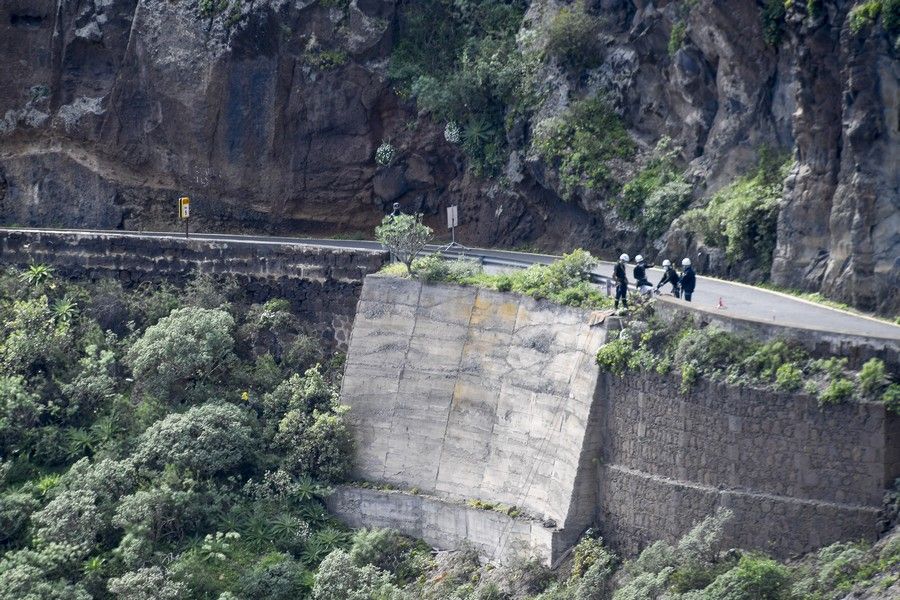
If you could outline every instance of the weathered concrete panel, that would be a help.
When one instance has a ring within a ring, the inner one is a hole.
[[[439,548],[453,548],[465,543],[471,544],[483,561],[503,563],[519,558],[537,558],[547,562],[547,558],[553,554],[558,532],[531,519],[513,518],[498,512],[472,508],[462,503],[443,500],[433,496],[417,495],[396,491],[373,490],[350,486],[339,486],[327,500],[329,510],[350,527],[389,527]]]
[[[343,401],[351,406],[349,417],[358,441],[355,475],[362,479],[388,482],[402,488],[414,488],[450,500],[483,499],[520,507],[530,514],[565,529],[568,537],[580,535],[594,514],[576,510],[577,521],[570,518],[569,511],[598,373],[593,363],[593,355],[605,339],[605,329],[590,326],[590,311],[567,308],[515,295],[457,286],[429,285],[414,281],[369,276],[365,282],[348,358],[342,393]],[[379,364],[397,380],[373,386]]]

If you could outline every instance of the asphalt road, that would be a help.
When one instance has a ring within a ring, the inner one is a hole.
[[[900,341],[900,326],[881,320],[836,309],[783,294],[743,284],[706,277],[698,276],[692,306],[734,318],[796,328]],[[375,241],[322,239],[219,234],[193,233],[190,239],[255,244],[299,244],[327,247],[367,250],[381,250],[381,245]],[[508,266],[526,266],[538,263],[547,264],[556,260],[558,256],[487,249],[470,249],[470,255],[504,263]],[[176,233],[38,229],[26,229],[33,231],[115,235],[184,238],[183,234]],[[602,262],[595,271],[598,275],[610,277],[614,263]],[[662,270],[650,269],[649,279],[654,285],[662,278]],[[663,302],[686,303],[663,294]],[[629,266],[628,272],[631,279],[633,266]],[[437,250],[440,246],[430,246],[430,250]]]

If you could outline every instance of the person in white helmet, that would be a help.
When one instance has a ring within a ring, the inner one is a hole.
[[[676,298],[680,298],[680,292],[679,285],[680,279],[678,274],[670,260],[667,259],[663,261],[662,265],[665,270],[663,278],[656,287],[657,291],[664,285],[668,283],[672,285],[672,293]]]
[[[628,282],[625,264],[630,260],[628,255],[623,253],[620,257],[614,268],[613,278],[616,284],[615,308],[618,309],[620,299],[624,308],[628,308],[627,299]]]
[[[638,254],[635,258],[636,265],[633,272],[636,282],[636,286],[639,292],[646,295],[649,295],[653,288],[651,283],[647,280],[646,271],[647,267],[645,263],[643,255]]]
[[[683,270],[680,279],[680,283],[683,296],[686,301],[690,302],[696,283],[696,275],[691,265],[691,260],[685,257],[682,261]]]

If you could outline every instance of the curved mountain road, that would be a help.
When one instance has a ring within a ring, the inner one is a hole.
[[[832,308],[788,295],[734,282],[699,276],[691,307],[732,318],[780,326],[845,335],[860,336],[892,342],[900,342],[900,327],[887,321]],[[200,241],[226,241],[231,243],[288,245],[293,244],[349,249],[378,251],[383,248],[376,241],[301,238],[249,235],[193,233],[189,239]],[[467,255],[492,264],[510,267],[523,267],[533,264],[549,264],[560,257],[551,255],[484,249],[467,249]],[[172,232],[141,232],[55,229],[17,228],[16,231],[94,235],[139,236],[184,240],[184,235]],[[595,272],[602,280],[612,274],[613,263],[602,262]],[[662,270],[651,268],[649,278],[654,285],[662,278]],[[688,303],[663,294],[662,301],[683,304]],[[429,250],[438,250],[441,246],[430,246]],[[633,266],[628,268],[630,278]]]

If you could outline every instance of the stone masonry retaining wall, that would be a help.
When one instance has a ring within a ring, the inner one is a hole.
[[[722,506],[732,509],[736,516],[727,534],[729,545],[767,550],[781,556],[807,551],[838,540],[875,537],[884,490],[899,473],[900,423],[878,403],[851,403],[820,408],[814,399],[801,394],[790,395],[700,382],[690,394],[680,395],[677,377],[633,374],[621,378],[605,374],[601,379],[599,401],[601,451],[598,462],[599,509],[598,524],[610,541],[626,552],[634,552],[654,539],[676,539],[697,521]]]
[[[273,297],[281,297],[291,301],[299,317],[327,341],[339,347],[346,346],[364,276],[380,269],[387,259],[386,253],[358,250],[330,249],[299,244],[270,244],[153,237],[146,235],[107,233],[41,232],[30,230],[0,230],[0,260],[5,265],[25,266],[34,263],[50,264],[62,276],[81,279],[116,278],[129,288],[145,281],[166,280],[181,286],[197,272],[235,276],[252,301],[263,302]]]

